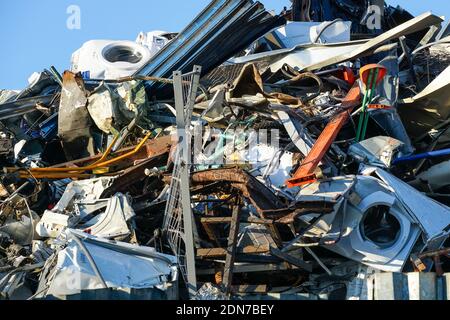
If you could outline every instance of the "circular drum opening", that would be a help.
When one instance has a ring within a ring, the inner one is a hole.
[[[141,61],[143,57],[141,53],[135,50],[134,48],[121,45],[123,46],[114,46],[105,50],[103,54],[105,59],[109,62],[113,63],[118,62],[120,62],[137,63]]]
[[[396,217],[390,213],[390,207],[381,205],[370,208],[365,214],[361,224],[361,232],[364,238],[371,241],[381,247],[388,247],[394,244],[398,239],[400,232],[400,223]]]

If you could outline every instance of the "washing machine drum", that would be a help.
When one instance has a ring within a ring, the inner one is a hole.
[[[72,55],[72,72],[82,72],[85,78],[98,79],[118,79],[118,78],[132,75],[148,62],[151,56],[149,48],[131,41],[119,41],[97,40],[93,40],[86,43]]]

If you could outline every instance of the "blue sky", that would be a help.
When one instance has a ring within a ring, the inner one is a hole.
[[[162,30],[171,31],[179,31],[196,16],[199,11],[208,4],[210,0],[130,0],[126,1],[108,0],[0,0],[0,39],[2,46],[0,53],[0,89],[20,89],[26,86],[28,77],[35,71],[40,71],[54,64],[59,71],[69,68],[72,53],[88,40],[97,39],[134,40],[140,31]],[[390,5],[400,5],[415,15],[431,10],[436,14],[450,17],[450,6],[446,4],[447,0],[430,0],[426,1],[412,0],[387,0]],[[65,12],[70,5],[78,5],[81,10],[81,30],[70,30],[65,26],[69,15]],[[284,6],[289,6],[289,0],[259,0],[268,8],[280,12]]]

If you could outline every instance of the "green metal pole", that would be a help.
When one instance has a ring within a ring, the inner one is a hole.
[[[372,79],[373,71],[374,70],[370,70],[369,73],[368,80],[368,84],[366,87],[366,88],[363,100],[362,109],[358,124],[356,139],[357,142],[361,141],[360,140],[361,135],[362,131],[362,128],[364,121],[365,110],[368,97],[368,93],[369,93]]]
[[[367,105],[371,103],[374,93],[376,89],[377,81],[376,81],[378,77],[379,73],[379,69],[377,68],[375,71],[375,76],[373,82],[372,88],[370,91],[369,96],[369,100],[367,101]],[[369,117],[369,112],[366,107],[365,119],[364,120],[363,129],[361,137],[361,140],[364,140],[366,135]]]

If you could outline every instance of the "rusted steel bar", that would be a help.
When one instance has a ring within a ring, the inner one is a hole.
[[[322,132],[310,152],[292,178],[286,181],[286,185],[290,188],[310,183],[316,180],[315,170],[326,154],[342,128],[349,118],[349,115],[355,107],[359,105],[361,101],[360,96],[361,92],[358,84],[355,84],[342,102],[342,107],[346,111],[341,112],[331,120]]]

